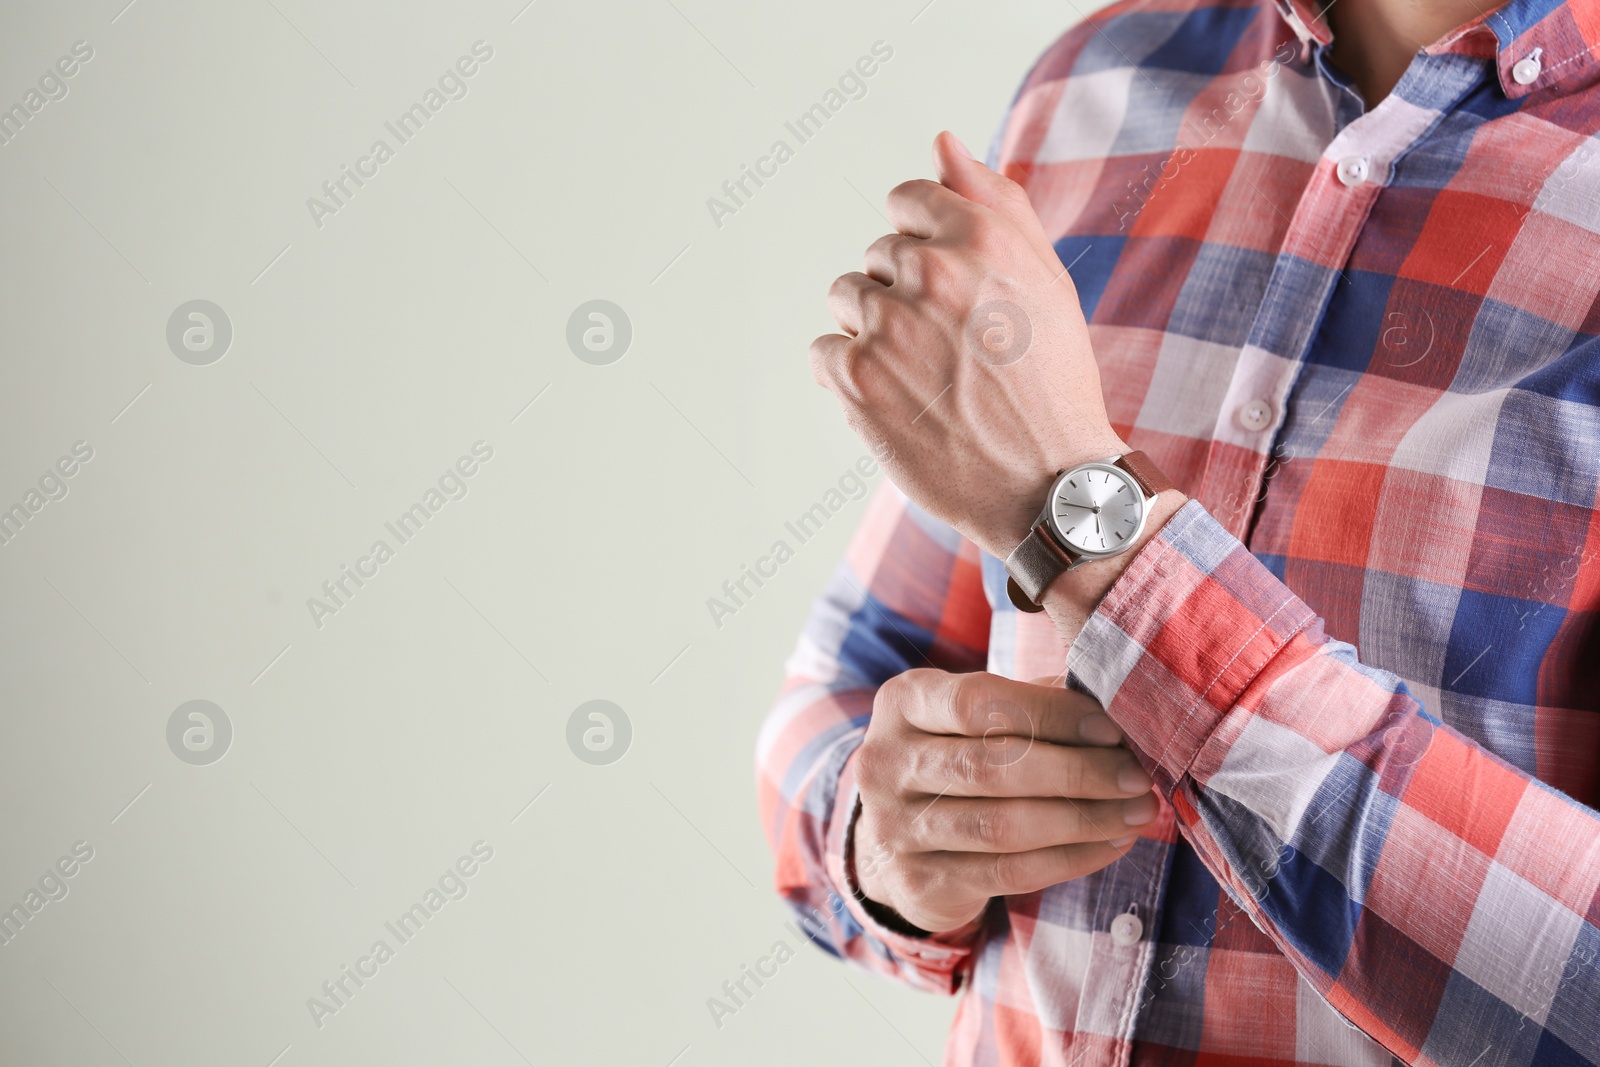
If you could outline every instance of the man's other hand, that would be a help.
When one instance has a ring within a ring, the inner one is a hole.
[[[986,673],[955,674],[922,668],[897,675],[879,689],[865,738],[854,758],[862,808],[854,829],[854,874],[864,895],[926,931],[954,931],[979,915],[991,897],[1032,892],[1094,872],[1122,856],[1159,809],[1150,778],[1120,741],[1122,734],[1092,698],[1060,687],[1019,682]]]

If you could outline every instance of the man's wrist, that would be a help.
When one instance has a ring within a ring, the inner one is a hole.
[[[1104,597],[1147,543],[1156,537],[1169,519],[1188,502],[1188,496],[1173,488],[1159,494],[1148,503],[1149,511],[1143,531],[1128,549],[1106,559],[1087,561],[1063,573],[1046,588],[1041,603],[1068,645],[1075,639]]]
[[[1020,495],[1004,523],[1001,536],[993,538],[993,543],[979,541],[980,546],[1003,560],[1030,534],[1056,476],[1063,472],[1084,464],[1113,461],[1132,450],[1115,435],[1094,438],[1090,443],[1076,442],[1067,447],[1055,449],[1048,453],[1053,462],[1025,475],[1030,484],[1030,493]]]

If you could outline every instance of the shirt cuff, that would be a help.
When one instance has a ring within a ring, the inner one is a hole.
[[[1070,648],[1067,661],[1069,675],[1104,706],[1164,792],[1170,795],[1229,712],[1244,699],[1263,669],[1293,637],[1315,621],[1315,614],[1196,501],[1190,501],[1143,547],[1098,606]]]
[[[955,931],[917,934],[908,922],[905,930],[897,929],[873,913],[881,908],[886,918],[893,912],[867,899],[856,881],[853,830],[861,809],[859,791],[854,780],[854,754],[842,770],[827,833],[826,851],[829,873],[850,914],[869,937],[881,943],[902,965],[915,971],[924,987],[950,995],[960,989],[971,966],[973,951],[983,927],[982,915]],[[890,855],[879,862],[892,863],[894,858]]]

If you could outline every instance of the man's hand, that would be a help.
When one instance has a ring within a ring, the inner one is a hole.
[[[1123,735],[1090,697],[1056,686],[1027,684],[984,673],[956,674],[921,668],[895,677],[878,690],[866,736],[854,757],[862,808],[854,830],[855,874],[863,894],[927,932],[954,931],[979,915],[991,897],[1033,892],[1096,871],[1122,856],[1159,809],[1149,778],[1129,751],[1117,745]]]
[[[914,501],[1002,560],[1025,536],[1056,470],[1128,451],[1109,423],[1084,318],[1073,286],[1021,187],[976,161],[948,132],[934,141],[940,183],[919,179],[897,186],[888,197],[888,215],[898,232],[881,238],[866,251],[865,273],[845,274],[829,290],[830,308],[843,333],[821,336],[810,346],[814,377],[837,396],[853,429],[870,443],[890,445],[889,475]]]

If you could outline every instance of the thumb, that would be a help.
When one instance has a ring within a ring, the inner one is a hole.
[[[994,171],[977,159],[953,133],[944,130],[934,140],[935,167],[941,184],[968,200],[993,210],[1027,238],[1048,265],[1059,268],[1059,262],[1026,193],[1017,183]]]
[[[1002,178],[974,157],[971,151],[951,131],[941,131],[934,140],[934,162],[941,184],[970,200],[990,206],[992,184]]]

